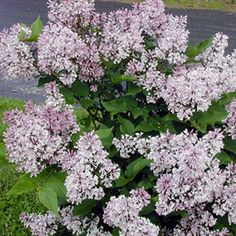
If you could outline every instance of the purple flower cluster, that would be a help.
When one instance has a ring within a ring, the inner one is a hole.
[[[110,60],[114,63],[123,63],[125,72],[136,75],[137,79],[136,83],[148,91],[147,101],[155,103],[158,99],[163,98],[171,112],[176,113],[180,119],[189,119],[195,111],[206,111],[214,100],[220,98],[222,94],[236,90],[236,53],[225,56],[225,49],[228,44],[227,37],[221,33],[216,33],[211,47],[193,59],[199,63],[189,63],[186,54],[189,33],[186,29],[187,17],[169,15],[165,13],[163,1],[159,0],[147,0],[142,3],[134,4],[131,10],[124,9],[108,13],[96,13],[93,1],[79,0],[49,0],[49,22],[44,29],[37,43],[30,44],[19,40],[18,35],[20,28],[18,24],[9,30],[1,33],[0,48],[0,72],[10,78],[20,77],[30,78],[39,73],[55,74],[66,85],[72,84],[77,78],[93,85],[102,81],[106,68],[102,62]],[[172,74],[166,75],[163,70],[163,61],[172,69]],[[152,46],[147,48],[148,39]]]
[[[94,1],[90,1],[84,0],[85,1],[77,0],[48,0],[48,5],[49,11],[48,16],[50,21],[53,22],[61,24],[72,29],[77,29],[78,25],[84,27],[88,26],[91,23],[92,19],[95,15],[94,10],[95,12]]]
[[[99,218],[93,215],[89,218],[87,217],[83,218],[78,216],[73,216],[73,207],[68,206],[68,207],[61,209],[58,216],[51,212],[48,212],[44,214],[26,213],[22,213],[20,216],[20,220],[23,225],[31,230],[32,235],[37,236],[46,236],[55,235],[60,225],[65,226],[67,230],[71,232],[74,235],[80,235],[86,232],[86,236],[112,236],[109,232],[104,231],[103,227],[98,226],[99,222]]]
[[[208,227],[210,227],[215,223],[215,219],[213,219],[212,215],[207,212],[204,210],[199,209],[196,211],[189,212],[187,217],[186,217],[181,220],[179,225],[177,225],[174,229],[167,232],[166,233],[167,236],[184,236],[188,235],[209,236],[228,236],[230,235],[229,231],[225,228],[221,229],[213,230]]]
[[[145,75],[141,75],[139,78],[139,84],[145,88],[149,92],[148,101],[155,103],[158,99],[163,98],[171,112],[176,113],[179,119],[183,120],[192,116],[195,111],[206,111],[214,100],[219,99],[224,93],[231,92],[236,90],[235,83],[236,85],[236,55],[234,51],[231,55],[224,56],[224,52],[227,45],[227,37],[221,33],[217,33],[214,38],[213,45],[202,54],[196,58],[200,62],[197,64],[180,65],[173,68],[173,74],[166,76],[150,66]]]
[[[124,195],[119,195],[121,196],[117,197],[112,196],[105,209],[104,208],[104,213],[103,218],[105,223],[112,227],[119,227],[121,231],[120,232],[121,236],[129,235],[138,236],[157,236],[159,233],[159,227],[153,224],[147,219],[139,216],[139,212],[146,206],[149,204],[150,199],[150,195],[143,189],[139,189],[135,190],[132,190],[129,197],[125,197]]]
[[[104,188],[108,188],[112,186],[113,181],[119,178],[120,174],[120,170],[117,164],[112,163],[112,161],[106,158],[108,154],[105,150],[98,136],[93,133],[95,132],[91,132],[85,134],[81,136],[76,145],[77,149],[76,151],[71,153],[64,158],[62,166],[68,173],[65,183],[67,190],[67,195],[70,202],[75,203],[80,203],[86,199],[96,199],[98,200],[103,198],[105,194],[104,192]]]
[[[31,213],[33,214],[21,213],[20,217],[20,220],[24,226],[30,229],[33,236],[46,236],[55,235],[56,232],[58,228],[58,220],[56,215],[50,212],[45,213],[47,214],[39,214]]]
[[[3,30],[0,34],[0,73],[4,75],[7,79],[14,79],[19,78],[30,79],[38,74],[37,70],[35,66],[36,62],[33,53],[35,45],[30,44],[23,42],[19,40],[18,35],[21,30],[21,28],[19,24],[13,26],[8,30]]]
[[[71,135],[77,132],[79,128],[73,115],[73,111],[71,107],[65,104],[65,102],[57,90],[55,83],[51,83],[46,87],[49,94],[46,105],[34,105],[30,102],[27,103],[25,107],[25,111],[19,111],[17,110],[5,113],[5,123],[9,125],[9,127],[4,135],[5,140],[5,144],[8,154],[9,161],[16,164],[18,171],[29,173],[33,176],[35,176],[41,172],[49,164],[60,164],[61,155],[66,151],[67,146],[71,139]],[[57,99],[57,103],[53,102]]]
[[[231,103],[226,106],[226,109],[228,113],[228,115],[224,122],[225,124],[225,130],[229,136],[230,136],[234,139],[236,139],[236,100],[233,100]]]
[[[221,170],[219,160],[215,158],[216,154],[221,152],[221,150],[224,146],[223,141],[224,135],[218,130],[210,132],[201,138],[198,137],[196,133],[185,131],[177,135],[168,133],[162,134],[160,136],[152,137],[146,139],[142,138],[138,135],[134,137],[123,136],[120,141],[116,140],[114,143],[123,156],[127,158],[132,153],[137,151],[151,161],[150,168],[157,177],[156,188],[159,198],[156,204],[156,212],[160,215],[167,215],[172,212],[179,211],[187,211],[188,217],[183,219],[180,224],[175,230],[174,235],[187,235],[191,232],[195,235],[207,235],[210,231],[209,235],[214,235],[210,228],[215,225],[217,220],[216,216],[221,216],[228,215],[228,220],[230,224],[236,224],[236,218],[235,203],[236,195],[236,185],[235,164],[229,164],[225,170]],[[216,235],[227,235],[223,229],[222,233],[216,231]],[[121,147],[124,141],[126,141],[126,146]],[[190,227],[187,222],[191,222]],[[211,205],[211,210],[208,209]]]
[[[73,213],[73,207],[65,207],[67,208],[63,208],[60,212],[60,220],[62,225],[63,225],[71,232],[75,235],[80,235],[86,231],[87,232],[86,236],[98,236],[102,235],[107,236],[111,236],[110,232],[104,231],[104,230],[102,226],[98,226],[99,224],[99,218],[93,215],[90,216],[92,217],[87,217],[83,218],[78,216],[74,216]]]
[[[38,65],[40,70],[48,74],[59,74],[59,79],[65,84],[72,84],[76,80],[77,76],[78,65],[76,62],[82,59],[84,53],[83,48],[85,47],[85,43],[79,38],[77,34],[70,29],[59,25],[54,24],[50,24],[45,27],[38,42]]]

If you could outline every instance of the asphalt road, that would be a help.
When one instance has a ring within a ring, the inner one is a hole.
[[[236,13],[229,13],[217,11],[203,10],[194,10],[172,9],[167,9],[167,12],[176,15],[188,15],[188,28],[190,31],[190,38],[191,42],[195,43],[204,39],[220,31],[228,35],[229,37],[229,43],[228,52],[232,51],[236,46]],[[47,9],[46,0],[0,0],[0,30],[10,27],[13,23],[26,23],[30,24],[39,14],[46,24],[47,19]],[[9,82],[0,78],[0,96],[35,100],[36,101],[41,101],[44,99],[41,92],[36,89],[36,81],[26,82],[20,80]],[[128,4],[113,2],[101,2],[96,2],[96,7],[98,11],[110,11],[125,7],[129,8],[132,7]]]

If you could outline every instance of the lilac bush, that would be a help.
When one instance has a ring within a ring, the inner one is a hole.
[[[16,79],[20,77],[29,80],[37,77],[39,87],[44,86],[47,96],[45,104],[26,103],[24,111],[10,111],[5,114],[5,122],[8,126],[4,136],[8,159],[23,174],[7,195],[21,194],[31,191],[35,192],[40,202],[47,208],[46,212],[21,212],[20,221],[36,236],[58,235],[119,236],[163,235],[184,236],[227,236],[236,234],[236,56],[236,51],[226,56],[225,51],[228,44],[228,37],[220,32],[196,45],[189,43],[189,32],[186,28],[187,17],[167,14],[162,0],[147,0],[141,3],[134,4],[132,10],[124,9],[108,13],[97,13],[93,1],[79,0],[48,0],[49,13],[47,25],[43,27],[40,17],[30,26],[18,24],[0,33],[0,73],[7,79]]]

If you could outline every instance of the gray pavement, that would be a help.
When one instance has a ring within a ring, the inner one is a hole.
[[[167,12],[176,15],[188,15],[188,28],[190,31],[190,38],[191,42],[195,43],[204,39],[220,31],[228,35],[229,37],[229,43],[228,52],[232,51],[236,46],[236,13],[230,13],[218,11],[205,10],[173,9],[167,9]],[[45,24],[47,21],[47,9],[46,0],[0,0],[0,30],[10,27],[13,23],[26,23],[30,24],[39,14]],[[24,81],[20,80],[10,81],[6,81],[0,78],[0,96],[25,99],[27,100],[31,99],[35,101],[42,101],[44,98],[41,91],[36,88],[37,81]],[[101,2],[96,2],[96,7],[98,11],[110,11],[125,7],[129,8],[132,7],[128,4],[113,2]]]

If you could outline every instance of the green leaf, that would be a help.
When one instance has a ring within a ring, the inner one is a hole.
[[[137,94],[141,92],[142,92],[143,89],[142,88],[138,86],[133,83],[129,83],[128,86],[128,91],[127,95],[135,96]]]
[[[145,207],[141,210],[139,214],[140,216],[144,216],[149,214],[155,211],[155,206],[153,204],[149,204],[149,205]]]
[[[213,227],[213,229],[218,229],[223,230],[221,229],[226,228],[230,230],[231,232],[232,230],[232,234],[229,235],[233,235],[231,236],[236,235],[236,224],[229,224],[227,215],[222,216],[224,217],[218,217],[217,222]]]
[[[58,215],[58,201],[56,192],[51,188],[49,187],[43,187],[39,189],[38,194],[38,198],[41,203],[47,208],[49,209],[54,213]]]
[[[75,98],[71,89],[65,86],[64,86],[60,88],[60,93],[63,94],[63,95],[65,99],[68,104],[74,104],[77,100]]]
[[[115,84],[118,84],[122,82],[123,81],[133,81],[137,78],[133,75],[122,75],[118,74],[120,75],[116,75],[112,78],[112,82]]]
[[[235,154],[236,154],[236,140],[231,139],[231,138],[228,137],[224,139],[224,148],[229,151]]]
[[[82,107],[78,107],[80,108],[76,108],[74,112],[76,117],[77,121],[80,121],[87,118],[88,116],[89,118],[89,112],[88,114],[87,110]]]
[[[84,97],[88,96],[90,91],[88,84],[82,82],[78,80],[77,80],[73,83],[71,88],[75,96]]]
[[[138,107],[131,111],[134,118],[135,119],[136,119],[140,116],[142,116],[143,119],[147,119],[149,115],[149,110],[145,108]]]
[[[145,42],[145,46],[146,50],[153,49],[156,47],[156,43],[154,39],[150,36],[147,36],[144,38]]]
[[[152,189],[153,188],[155,184],[154,184],[148,179],[144,179],[138,183],[137,187],[139,188],[144,187],[145,190]]]
[[[135,128],[132,122],[124,118],[120,117],[119,116],[118,120],[121,125],[120,126],[120,130],[122,134],[128,134],[133,135],[135,132]]]
[[[228,154],[225,152],[223,151],[221,152],[216,155],[217,159],[221,160],[220,161],[220,164],[222,164],[226,165],[230,163],[231,161],[232,163],[232,160]]]
[[[97,204],[97,201],[92,199],[87,199],[80,202],[82,203],[74,207],[74,211],[73,212],[75,215],[84,216],[88,215]]]
[[[180,121],[175,114],[170,113],[164,116],[160,119],[160,125],[158,122],[158,130],[162,132],[166,132],[167,130],[173,133],[177,132],[176,131],[174,126],[173,123],[175,121],[179,122]]]
[[[207,128],[207,124],[197,123],[196,121],[192,121],[191,124],[192,126],[203,133],[206,133]]]
[[[55,80],[55,78],[51,76],[43,76],[41,77],[40,77],[38,81],[38,85],[36,86],[40,87],[44,86],[46,84]]]
[[[195,114],[192,119],[199,121],[197,122],[199,123],[210,124],[212,125],[216,123],[216,122],[220,122],[227,117],[228,113],[225,110],[223,106],[215,105],[214,103],[208,110],[208,111]]]
[[[112,232],[112,236],[119,236],[119,228],[118,227],[114,227]]]
[[[230,92],[232,93],[228,93],[223,95],[222,96],[220,100],[219,99],[217,103],[220,105],[223,105],[224,106],[231,102],[235,97],[236,99],[236,92]]]
[[[137,106],[137,102],[135,98],[131,96],[127,95],[129,96],[124,96],[119,98],[120,101],[122,101],[127,104],[127,105],[129,109],[130,112],[131,110],[136,108]]]
[[[130,96],[123,96],[118,99],[107,101],[102,101],[102,104],[106,111],[113,113],[111,114],[116,114],[118,113],[130,111],[137,107],[137,103],[134,97]]]
[[[112,145],[112,143],[113,137],[114,137],[112,132],[113,128],[108,128],[106,129],[100,129],[95,132],[99,137],[101,140],[104,146],[108,147]]]
[[[208,125],[213,125],[216,123],[221,122],[226,118],[228,114],[223,105],[219,105],[219,103],[218,102],[214,102],[209,108],[207,111],[203,112],[195,112],[191,118],[190,120],[193,127],[194,127],[204,133],[206,132],[207,126]]]
[[[137,131],[148,132],[152,131],[156,131],[158,130],[158,126],[159,124],[158,120],[152,117],[149,117],[146,121],[142,121],[137,125],[136,130]]]
[[[111,113],[116,114],[121,112],[125,112],[129,109],[128,104],[123,101],[119,100],[112,100],[110,101],[102,101],[102,104],[106,111],[111,112]]]
[[[49,176],[46,183],[46,187],[50,188],[56,193],[59,205],[65,204],[66,202],[66,189],[64,184],[66,176],[66,174],[62,172],[58,172],[54,174]]]
[[[135,178],[136,175],[151,163],[151,161],[143,158],[142,157],[130,163],[127,167],[126,172],[125,170],[125,175],[126,175],[128,179],[132,179]]]
[[[81,99],[80,102],[81,106],[82,106],[86,109],[94,105],[95,103],[95,101],[91,99]]]
[[[202,53],[208,48],[212,45],[213,39],[213,37],[210,37],[200,42],[193,46],[191,45],[189,45],[186,51],[186,55],[191,59],[195,58],[198,55]]]
[[[31,182],[27,182],[21,181],[19,182],[17,182],[7,194],[8,195],[21,195],[21,194],[29,192],[33,190],[34,188],[35,190],[35,184]]]
[[[29,192],[35,189],[37,186],[33,178],[30,178],[29,175],[22,175],[19,179],[18,181],[11,189],[7,194],[8,195],[21,195],[21,194]]]
[[[115,182],[115,186],[118,187],[122,187],[128,183],[129,183],[130,180],[121,175],[120,176]]]
[[[43,28],[43,24],[41,19],[39,15],[38,18],[32,23],[31,28],[30,28],[32,32],[30,38],[26,39],[26,41],[30,42],[37,41],[41,33]]]

